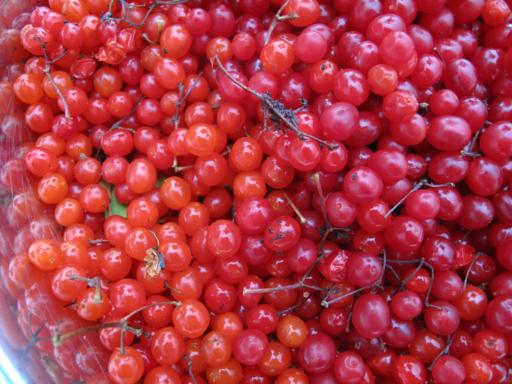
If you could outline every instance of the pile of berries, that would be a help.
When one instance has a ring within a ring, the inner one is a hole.
[[[1,116],[0,299],[2,333],[26,375],[40,383],[131,384],[268,384],[487,384],[512,383],[512,0],[47,0],[3,0],[0,9],[0,112]]]

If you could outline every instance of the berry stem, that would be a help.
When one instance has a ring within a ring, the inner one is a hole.
[[[427,113],[429,105],[427,102],[422,102],[420,103],[419,104],[418,113],[423,116]]]
[[[434,358],[432,362],[427,368],[428,370],[432,370],[432,369],[435,364],[439,359],[439,358],[448,353],[451,347],[453,339],[452,336],[453,335],[449,335],[447,339],[446,344],[442,351]]]
[[[178,128],[180,120],[180,114],[182,107],[193,90],[197,85],[202,75],[202,72],[198,72],[200,73],[196,74],[189,88],[185,92],[183,83],[178,84],[179,94],[179,98],[176,104],[176,110],[175,114],[172,119],[174,123],[176,129]]]
[[[388,210],[384,216],[386,218],[394,212],[398,207],[402,205],[409,196],[416,191],[422,188],[425,186],[427,181],[425,179],[420,181],[409,191],[391,208]]]
[[[194,373],[192,369],[192,360],[186,354],[185,358],[187,361],[187,371],[193,384],[197,384]]]
[[[483,128],[481,128],[477,130],[470,143],[469,144],[468,149],[471,151],[473,151],[475,147],[476,143],[482,132]]]
[[[140,97],[135,104],[132,109],[128,114],[112,124],[109,130],[116,129],[125,129],[131,131],[133,134],[133,130],[132,130],[128,128],[123,128],[122,125],[125,120],[131,115],[136,112],[137,109],[139,105],[144,99],[144,97]]]
[[[182,302],[176,301],[163,301],[161,302],[155,302],[148,304],[145,305],[135,310],[124,316],[121,320],[122,321],[126,321],[138,313],[139,313],[146,309],[159,305],[165,305],[180,306]]]
[[[356,294],[365,290],[371,287],[365,286],[366,287],[361,287],[357,289],[340,296],[335,297],[334,299],[328,300],[322,300],[321,305],[322,306],[326,308],[328,308],[330,305],[340,301],[346,298],[356,295]]]
[[[109,241],[105,239],[91,239],[93,240],[89,240],[87,244],[95,246],[93,245],[105,244],[109,243]]]
[[[51,74],[51,66],[56,62],[63,58],[66,55],[67,51],[65,50],[56,58],[54,60],[50,60],[48,56],[45,42],[40,46],[42,46],[42,50],[45,62],[45,65],[43,69],[43,72],[50,83],[54,89],[62,103],[64,110],[64,116],[68,119],[72,118],[71,117],[69,106],[62,92],[55,82]]]
[[[175,173],[179,173],[189,169],[193,169],[194,167],[193,165],[189,165],[187,166],[178,166],[174,168]]]
[[[158,20],[157,21],[157,36],[155,40],[156,41],[151,40],[151,39],[147,33],[145,31],[142,36],[148,43],[153,44],[158,44],[162,33],[164,24],[163,23],[161,19],[160,19]]]
[[[284,195],[289,204],[294,212],[297,216],[298,217],[301,224],[305,224],[306,223],[306,219],[305,218],[302,214],[298,208],[285,191],[284,194]]]
[[[300,307],[303,303],[302,302],[298,302],[298,303],[277,312],[279,318],[289,313],[294,311]]]
[[[109,11],[101,18],[105,20],[108,19],[126,23],[135,28],[140,28],[144,26],[147,20],[151,14],[158,6],[163,5],[175,5],[187,2],[189,0],[170,0],[166,1],[158,0],[154,0],[150,5],[144,16],[140,22],[136,23],[127,18],[127,9],[134,8],[128,4],[127,4],[125,0],[118,0],[121,4],[121,18],[113,18],[112,16],[113,0],[110,4]]]
[[[23,349],[22,354],[21,352],[21,357],[23,360],[27,358],[29,353],[32,349],[39,341],[44,340],[44,338],[40,338],[39,335],[45,327],[42,323],[38,328],[32,335],[26,346]],[[30,318],[30,322],[32,325],[31,316]]]
[[[433,285],[433,283],[435,276],[435,271],[432,265],[427,262],[424,262],[424,265],[429,269],[431,278],[430,277],[430,282],[425,296],[424,303],[425,307],[429,307],[441,310],[441,308],[437,306],[430,304],[430,297]]]
[[[391,208],[388,210],[384,216],[387,217],[392,213],[401,205],[405,202],[410,195],[424,187],[436,188],[445,187],[455,187],[454,183],[448,183],[436,184],[430,183],[428,179],[422,179],[409,191]]]
[[[269,27],[265,41],[265,46],[270,40],[273,32],[277,25],[279,21],[283,21],[286,20],[281,14],[284,10],[288,4],[289,0],[287,0],[283,2],[283,3],[277,11]],[[294,15],[296,19],[296,17],[298,16]]]
[[[389,263],[392,260],[389,260],[388,264],[387,263],[386,267],[393,275],[398,282],[399,280],[400,282],[401,278],[398,273],[393,266],[392,267]]]
[[[226,77],[236,85],[247,92],[259,99],[265,109],[267,108],[276,116],[291,130],[300,138],[307,138],[316,141],[322,145],[332,150],[338,147],[330,143],[317,137],[301,131],[297,126],[295,112],[292,110],[287,108],[280,102],[273,99],[269,94],[262,94],[256,91],[237,80],[229,73],[220,60],[218,56],[215,56],[215,61]]]
[[[143,333],[143,329],[131,327],[128,322],[134,315],[148,308],[159,305],[172,305],[177,306],[181,305],[181,302],[175,301],[163,301],[161,302],[154,302],[143,306],[131,312],[120,319],[119,321],[106,323],[99,323],[86,327],[80,328],[64,334],[57,333],[51,337],[51,341],[54,346],[60,346],[62,343],[71,338],[77,336],[87,333],[107,328],[121,328],[121,343],[120,345],[121,353],[124,353],[124,335],[126,331],[132,333],[139,338]],[[46,339],[40,338],[37,341]]]
[[[427,181],[424,185],[431,188],[435,188],[450,187],[455,187],[455,184],[451,182],[443,183],[439,184],[431,183]]]
[[[340,296],[338,296],[330,300],[323,299],[321,303],[323,307],[327,308],[331,305],[344,299],[355,295],[360,292],[380,286],[383,279],[387,263],[387,253],[384,249],[382,260],[383,260],[383,264],[380,276],[373,284],[367,286],[361,287],[357,289]]]
[[[72,276],[71,275],[70,280],[82,281],[87,283],[88,287],[92,287],[96,286],[97,278],[89,278],[81,276]]]
[[[469,265],[464,278],[463,286],[463,290],[465,290],[466,289],[470,274],[473,267],[480,255],[481,254],[477,253]]]
[[[101,295],[101,282],[99,278],[98,277],[90,278],[85,277],[81,276],[71,276],[70,279],[71,280],[83,281],[87,283],[87,286],[91,288],[95,287],[94,304],[98,304],[102,303],[103,299]]]
[[[61,369],[56,362],[46,355],[42,355],[41,357],[41,361],[45,371],[50,377],[53,382],[57,383],[61,381],[62,373],[61,374]]]
[[[259,288],[244,288],[243,294],[262,294],[269,293],[286,290],[304,288],[313,290],[318,291],[324,291],[324,288],[312,285],[306,284],[302,278],[299,282],[287,285],[273,287]]]
[[[214,59],[216,64],[220,68],[225,75],[231,81],[239,87],[251,94],[262,101],[263,101],[264,98],[262,94],[256,91],[242,83],[233,77],[228,71],[222,63],[219,57],[217,56],[216,55]]]
[[[419,271],[423,266],[425,261],[423,260],[425,259],[421,258],[420,261],[414,271],[409,274],[401,283],[397,291],[395,291],[395,293],[398,291],[402,290],[406,285]]]
[[[74,330],[63,334],[57,333],[51,337],[52,346],[57,347],[63,344],[63,343],[71,338],[85,334],[91,332],[107,328],[122,328],[123,324],[121,321],[119,322],[100,323],[85,327]]]
[[[406,265],[415,264],[421,261],[421,259],[402,260],[397,259],[392,259],[388,260],[388,263],[392,263]]]
[[[315,172],[312,177],[314,182],[316,186],[317,192],[319,196],[320,200],[320,205],[322,213],[323,218],[326,224],[326,230],[324,236],[328,235],[332,230],[332,226],[329,220],[326,209],[325,202],[325,196],[323,192],[323,190],[320,179],[320,176],[318,172]]]
[[[480,153],[476,152],[472,152],[464,150],[463,150],[459,153],[463,156],[474,158],[482,157],[483,155]]]
[[[117,1],[115,0],[110,0],[108,10],[102,17],[103,18],[101,19],[110,17],[112,14],[114,3]]]
[[[352,311],[349,311],[348,314],[345,330],[346,333],[349,333],[350,331],[350,326],[352,322]]]

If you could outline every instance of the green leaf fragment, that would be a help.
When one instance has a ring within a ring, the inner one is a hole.
[[[117,215],[126,218],[127,216],[127,206],[123,204],[116,198],[113,185],[111,185],[102,181],[101,184],[104,188],[106,188],[109,194],[110,198],[110,202],[109,209],[105,213],[105,218],[113,215]]]

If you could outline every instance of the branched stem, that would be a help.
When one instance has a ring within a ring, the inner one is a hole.
[[[100,277],[89,278],[81,276],[71,276],[70,279],[71,280],[81,281],[86,282],[88,287],[91,288],[95,287],[94,303],[97,304],[102,303],[103,299],[101,293],[101,282],[99,278]]]
[[[397,208],[405,202],[410,195],[424,187],[436,188],[445,187],[455,187],[454,183],[448,183],[438,184],[430,183],[428,179],[422,179],[409,191],[391,208],[388,210],[384,216],[387,217],[393,213]]]
[[[172,119],[174,123],[176,130],[179,124],[180,118],[181,109],[186,100],[190,95],[193,90],[197,85],[202,75],[202,72],[198,72],[200,73],[196,74],[189,88],[184,92],[184,84],[182,83],[179,84],[179,98],[176,104],[176,110],[175,114]]]
[[[363,291],[376,287],[380,286],[384,277],[385,271],[387,264],[387,253],[384,249],[382,258],[383,262],[382,269],[379,278],[372,284],[367,286],[361,287],[357,289],[340,296],[338,296],[330,300],[323,299],[321,303],[323,307],[327,308],[331,305],[340,301],[344,299],[355,295]]]
[[[355,295],[360,292],[367,290],[370,287],[364,286],[366,287],[361,287],[357,289],[347,293],[340,296],[336,296],[336,297],[330,300],[322,300],[321,305],[327,309],[330,305],[340,301],[346,298],[351,297]]]
[[[122,353],[124,353],[124,336],[127,331],[138,337],[142,336],[144,330],[132,327],[127,323],[132,317],[144,310],[157,305],[170,305],[177,306],[181,305],[181,302],[175,301],[163,301],[161,302],[155,302],[147,304],[131,312],[123,317],[119,321],[113,322],[95,324],[90,326],[81,328],[63,334],[57,333],[51,336],[51,341],[54,346],[59,346],[63,343],[71,338],[85,334],[89,332],[92,332],[107,328],[121,328],[121,335],[120,348]],[[42,337],[38,340],[44,340]]]
[[[398,207],[402,205],[409,196],[416,191],[422,188],[426,185],[426,180],[421,180],[396,203],[393,207],[388,210],[384,216],[386,218],[394,212]]]
[[[393,275],[398,282],[399,280],[400,282],[401,278],[398,273],[393,266],[392,266],[388,263],[386,266],[386,267]]]
[[[275,14],[273,19],[269,27],[265,41],[265,46],[270,40],[273,32],[277,25],[279,21],[282,21],[297,18],[296,14],[284,16],[282,14],[288,4],[289,0],[287,0],[283,2],[283,3]]]
[[[29,351],[40,341],[45,339],[38,336],[43,330],[45,328],[44,324],[41,324],[38,328],[33,334],[27,344],[24,348],[21,354],[21,355],[23,359],[27,358]]]
[[[109,11],[103,15],[102,19],[105,20],[107,19],[121,21],[119,22],[124,22],[135,28],[140,28],[144,26],[152,12],[160,5],[175,5],[185,3],[189,0],[167,0],[169,1],[161,0],[154,0],[149,6],[145,14],[140,22],[136,23],[132,21],[127,18],[127,10],[134,7],[130,4],[126,4],[126,0],[118,0],[121,4],[121,18],[116,18],[112,17],[112,12],[113,4],[114,0],[112,0],[109,5]]]
[[[277,117],[292,131],[300,138],[307,138],[315,141],[331,150],[336,149],[338,145],[330,143],[315,136],[301,131],[297,125],[296,116],[294,111],[285,107],[282,103],[274,99],[268,94],[262,94],[247,86],[236,79],[229,73],[220,60],[216,55],[215,60],[216,65],[220,68],[225,76],[232,82],[239,87],[257,98],[262,103],[263,107],[269,110]]]

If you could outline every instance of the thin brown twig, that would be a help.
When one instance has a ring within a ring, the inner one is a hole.
[[[118,0],[121,4],[121,17],[119,18],[112,17],[112,10],[114,1],[111,1],[109,5],[109,10],[104,14],[102,18],[104,19],[114,20],[124,22],[135,28],[140,28],[144,26],[147,20],[151,14],[158,6],[163,5],[175,5],[185,3],[189,0],[171,0],[167,1],[159,0],[154,0],[149,6],[141,21],[137,23],[132,21],[127,18],[127,9],[133,8],[128,4],[127,5],[126,0]]]
[[[321,292],[325,291],[325,289],[314,285],[306,284],[305,281],[307,277],[306,273],[303,278],[297,282],[292,284],[285,285],[273,287],[261,288],[244,288],[243,294],[258,294],[262,293],[262,294],[280,291],[294,289],[299,289],[303,288]]]
[[[171,301],[152,302],[154,303],[147,304],[131,312],[123,317],[122,320],[128,321],[126,320],[128,320],[135,315],[146,309],[159,305],[167,305],[180,306],[182,302],[176,301],[175,301],[169,300]]]
[[[185,358],[187,361],[187,370],[191,380],[193,384],[197,384],[194,373],[192,369],[193,362],[192,361],[189,356],[186,355]]]
[[[270,40],[273,32],[277,26],[278,22],[287,20],[297,18],[296,14],[284,16],[282,16],[282,13],[285,9],[289,2],[289,0],[287,0],[283,2],[283,3],[280,7],[275,14],[273,19],[269,27],[265,41],[265,46]]]
[[[420,271],[423,266],[424,262],[425,262],[423,258],[421,258],[420,261],[414,271],[409,274],[405,279],[403,279],[399,287],[394,293],[395,293],[403,289],[409,281],[413,279],[416,274]]]
[[[43,331],[45,327],[42,323],[38,328],[32,335],[30,339],[26,345],[23,349],[21,353],[21,358],[25,360],[28,356],[28,355],[31,350],[39,341],[44,340],[44,338],[39,337],[39,334]],[[30,317],[29,321],[32,322]]]
[[[401,280],[401,278],[398,273],[393,266],[388,263],[386,266],[386,267],[393,275],[396,280],[399,281]]]
[[[66,51],[63,51],[58,57],[51,61],[48,56],[45,42],[42,45],[43,56],[45,61],[45,65],[43,69],[43,72],[50,83],[54,89],[61,101],[63,105],[64,111],[64,116],[68,119],[72,118],[71,117],[69,106],[62,92],[58,86],[55,82],[51,74],[51,66],[56,62],[63,58],[66,54]]]
[[[326,232],[331,231],[329,230],[333,227],[332,226],[329,220],[325,205],[325,197],[321,183],[320,176],[318,172],[316,172],[316,173],[312,175],[313,180],[315,183],[318,195],[319,195],[320,200],[320,204],[323,218],[325,222],[326,228]]]
[[[384,249],[382,258],[383,262],[382,269],[379,278],[373,283],[367,286],[361,287],[357,289],[340,296],[338,296],[330,300],[323,299],[321,303],[323,307],[327,308],[331,305],[340,301],[344,299],[355,295],[360,292],[380,286],[384,277],[385,271],[387,264],[387,253]]]
[[[300,138],[310,139],[315,141],[331,150],[337,148],[337,145],[328,142],[313,135],[303,132],[297,127],[296,116],[294,111],[285,107],[282,103],[274,99],[268,94],[262,94],[242,83],[231,75],[222,63],[218,56],[215,56],[216,65],[220,68],[225,76],[236,85],[247,92],[259,99],[263,106],[272,112],[277,117],[292,131]]]
[[[420,181],[410,190],[396,203],[388,210],[384,216],[386,218],[390,215],[401,205],[402,205],[409,196],[416,191],[420,190],[425,185],[426,181],[425,179]]]
[[[184,92],[184,84],[181,83],[178,85],[179,89],[179,96],[178,100],[176,104],[176,110],[175,114],[172,119],[174,123],[175,129],[177,129],[179,125],[181,111],[182,107],[186,100],[190,95],[193,90],[197,85],[201,78],[203,72],[199,72],[199,73],[195,75],[194,79],[188,89]]]
[[[113,123],[109,129],[110,130],[122,128],[129,131],[134,131],[130,128],[126,128],[122,127],[122,125],[126,119],[132,115],[134,113],[135,113],[139,105],[145,98],[144,96],[140,97],[132,108],[132,109],[127,115],[122,117],[114,123]]]
[[[281,310],[277,312],[279,318],[288,314],[289,313],[294,311],[299,308],[304,303],[301,301],[291,306]]]
[[[161,19],[158,19],[157,22],[157,36],[155,40],[153,42],[146,31],[142,35],[143,38],[150,44],[158,44],[161,36],[162,31],[163,33],[163,28],[164,24]]]
[[[466,289],[469,278],[471,272],[473,267],[480,255],[481,254],[477,253],[469,265],[464,278],[463,286],[463,290],[465,290]]]
[[[435,364],[443,355],[448,354],[451,347],[452,343],[453,340],[452,335],[449,335],[445,346],[436,356],[431,363],[427,368],[428,370],[432,370],[432,369]]]
[[[390,263],[405,265],[416,264],[420,262],[422,260],[420,259],[403,260],[397,259],[391,259],[387,261]]]
[[[424,303],[425,307],[429,307],[441,310],[441,308],[435,305],[430,304],[430,297],[433,285],[433,282],[435,278],[435,271],[432,265],[427,262],[424,262],[424,265],[429,269],[430,273],[430,282],[424,299]]]
[[[124,336],[125,332],[130,332],[139,337],[143,334],[143,329],[131,327],[128,322],[133,316],[148,308],[159,305],[172,305],[177,306],[181,305],[181,302],[175,301],[163,301],[161,302],[155,302],[147,304],[131,312],[123,317],[119,321],[113,322],[95,324],[90,326],[77,329],[63,334],[57,333],[51,336],[50,340],[54,346],[58,346],[70,338],[91,332],[107,328],[121,328],[121,352],[124,352]],[[38,340],[45,340],[45,338],[41,338]]]
[[[454,187],[454,183],[433,184],[427,179],[422,179],[417,183],[394,205],[387,211],[384,217],[388,217],[392,213],[401,205],[405,202],[410,195],[424,187],[436,188],[445,187]]]
[[[91,332],[107,328],[114,328],[123,326],[121,322],[110,322],[108,323],[100,323],[85,327],[74,330],[63,334],[57,333],[51,336],[51,341],[53,346],[59,346],[63,344],[63,343],[71,338],[85,334]]]
[[[306,219],[302,214],[296,205],[286,192],[283,192],[286,199],[288,203],[292,209],[299,219],[299,220],[301,224],[305,224],[307,220]]]

